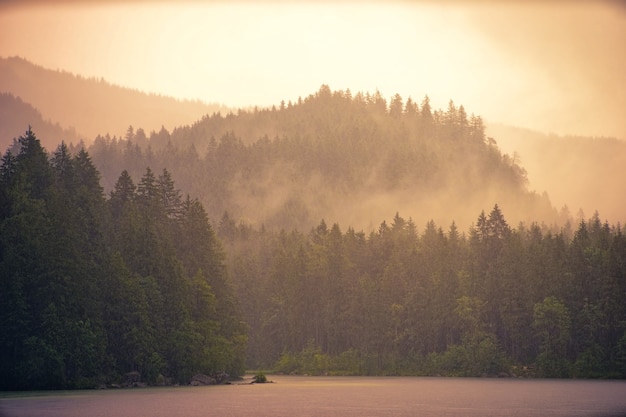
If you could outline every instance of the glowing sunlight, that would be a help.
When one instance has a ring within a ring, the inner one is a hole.
[[[419,100],[428,93],[435,107],[444,107],[450,98],[492,121],[562,133],[625,136],[624,117],[618,117],[618,106],[626,104],[623,89],[609,87],[624,83],[624,57],[618,51],[626,38],[623,11],[602,2],[599,6],[575,7],[531,5],[483,3],[377,2],[355,3],[217,2],[96,2],[79,5],[73,2],[6,4],[0,16],[0,56],[18,55],[47,67],[105,79],[113,83],[155,93],[224,104],[233,107],[276,104],[310,94],[325,83],[336,89],[379,92],[388,97],[396,93]],[[599,106],[597,113],[588,106]]]

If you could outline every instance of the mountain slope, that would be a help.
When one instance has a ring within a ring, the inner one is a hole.
[[[0,92],[7,92],[27,102],[40,111],[44,119],[51,120],[67,128],[74,128],[79,136],[89,142],[98,134],[124,135],[129,125],[140,126],[147,131],[158,130],[163,126],[170,128],[180,125],[191,123],[204,115],[225,109],[218,105],[211,105],[196,101],[180,101],[173,98],[144,93],[110,84],[101,79],[85,78],[66,72],[49,70],[17,57],[0,58]],[[17,137],[26,127],[12,134]]]
[[[432,111],[427,98],[420,105],[396,95],[389,103],[378,93],[354,95],[323,86],[318,92],[294,104],[290,103],[268,110],[240,111],[236,114],[206,116],[194,125],[153,134],[143,149],[132,142],[143,143],[145,138],[132,138],[131,143],[99,137],[89,150],[102,174],[105,188],[110,191],[122,169],[127,169],[137,181],[148,165],[157,172],[165,168],[172,172],[184,192],[199,196],[213,221],[218,221],[227,210],[232,220],[276,228],[307,230],[322,219],[359,229],[373,230],[381,219],[390,217],[397,211],[421,225],[432,219],[445,228],[453,221],[465,228],[475,220],[475,214],[498,203],[513,222],[537,220],[556,223],[556,214],[545,197],[529,192],[525,184],[524,170],[486,138],[481,118],[467,115],[464,109],[451,103],[446,111]]]
[[[63,128],[57,124],[44,120],[40,112],[31,105],[23,101],[18,97],[5,93],[0,93],[0,143],[3,153],[12,142],[13,139],[18,137],[24,133],[30,126],[42,136],[42,145],[50,150],[54,150],[61,141],[78,143],[79,139],[75,131]]]
[[[529,185],[536,190],[548,192],[555,206],[560,207],[566,204],[573,215],[577,215],[580,209],[588,219],[597,209],[602,216],[614,222],[623,222],[626,218],[626,197],[622,191],[626,161],[626,141],[608,137],[580,137],[549,135],[526,129],[495,124],[488,127],[487,132],[498,139],[498,143],[503,151],[516,156],[528,172]]]

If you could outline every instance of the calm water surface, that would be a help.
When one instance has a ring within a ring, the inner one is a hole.
[[[0,393],[0,417],[156,417],[245,416],[250,417],[313,416],[317,417],[372,416],[463,416],[468,417],[501,416],[602,416],[611,417],[626,416],[626,381],[532,380],[504,379],[436,378],[321,377],[271,376],[274,384],[235,385],[202,387],[186,387],[35,393]]]

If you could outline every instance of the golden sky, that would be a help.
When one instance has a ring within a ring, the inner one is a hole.
[[[353,92],[378,90],[387,98],[396,93],[420,101],[427,93],[435,107],[446,108],[449,99],[491,122],[506,123],[549,132],[626,137],[626,8],[619,2],[546,2],[446,1],[442,2],[382,1],[353,2],[261,1],[196,1],[178,2],[118,1],[62,2],[12,1],[0,3],[0,56],[20,56],[45,67],[106,79],[113,83],[155,93],[235,106],[271,105],[309,95],[326,83],[333,89],[349,89]]]

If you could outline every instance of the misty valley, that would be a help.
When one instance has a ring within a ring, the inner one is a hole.
[[[450,101],[447,110],[432,109],[427,96],[419,103],[396,94],[388,101],[380,94],[333,91],[326,84],[308,97],[269,108],[216,112],[169,131],[164,127],[149,132],[129,125],[123,138],[101,132],[91,142],[62,140],[66,130],[47,130],[60,139],[42,138],[34,126],[8,144],[0,165],[0,390],[26,390],[187,385],[199,375],[241,377],[250,369],[285,375],[615,378],[626,378],[626,240],[619,219],[604,220],[598,211],[589,216],[553,206],[548,195],[530,191],[523,163],[499,150],[496,140],[486,135],[483,120]],[[25,103],[5,94],[3,101],[26,111]]]

